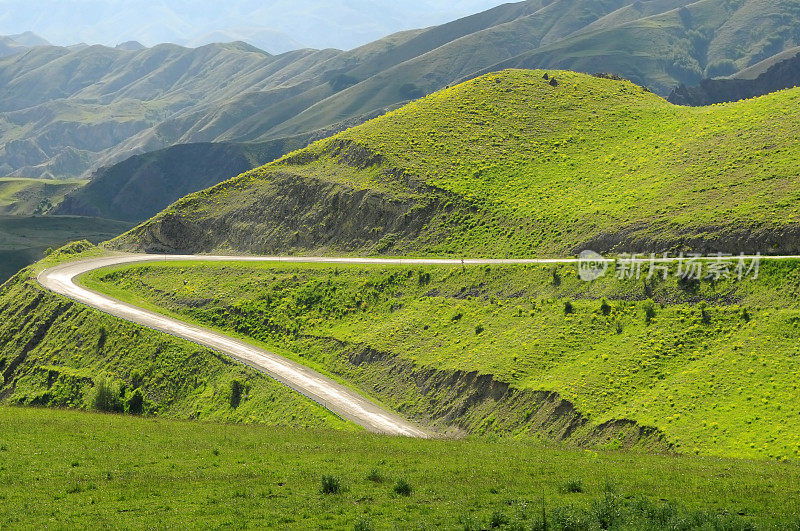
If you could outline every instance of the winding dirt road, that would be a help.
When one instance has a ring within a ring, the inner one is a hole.
[[[288,257],[207,256],[121,254],[107,257],[72,262],[44,270],[38,275],[38,281],[44,288],[111,315],[213,349],[262,372],[302,394],[343,418],[354,422],[373,432],[396,436],[426,438],[432,435],[394,413],[382,408],[350,389],[300,364],[268,351],[208,329],[187,323],[119,301],[107,295],[87,289],[75,282],[76,277],[88,272],[105,267],[134,263],[175,261],[309,263],[401,265],[452,265],[555,264],[578,263],[578,259],[541,259],[519,260],[488,259],[478,260],[348,258]]]

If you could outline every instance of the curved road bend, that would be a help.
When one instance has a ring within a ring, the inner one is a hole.
[[[276,354],[210,330],[142,309],[75,284],[75,278],[85,273],[105,267],[132,263],[174,261],[204,261],[221,262],[230,261],[253,262],[404,265],[477,265],[578,263],[578,259],[540,259],[518,260],[489,259],[481,260],[352,258],[213,256],[121,254],[114,256],[67,263],[42,271],[37,280],[44,288],[116,317],[199,344],[225,354],[266,374],[323,406],[341,417],[354,422],[373,432],[397,436],[425,438],[431,435],[396,414],[383,409],[346,387],[304,366]]]

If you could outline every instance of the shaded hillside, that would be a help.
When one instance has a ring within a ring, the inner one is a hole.
[[[0,285],[24,267],[42,258],[48,248],[57,248],[71,241],[86,239],[96,243],[115,237],[131,227],[130,223],[103,219],[69,216],[0,216]]]
[[[788,52],[787,57],[780,60],[767,60],[763,66],[759,64],[750,69],[753,73],[761,71],[756,77],[751,77],[749,71],[742,76],[734,76],[730,78],[710,79],[703,80],[699,85],[690,87],[683,85],[676,89],[669,97],[669,101],[678,105],[701,106],[734,101],[756,97],[800,85],[800,48]]]
[[[337,124],[329,128],[295,136],[258,143],[213,143],[181,144],[162,150],[132,157],[108,168],[102,168],[93,174],[88,185],[73,190],[57,202],[52,203],[57,206],[46,212],[56,215],[94,216],[133,222],[140,222],[156,214],[181,197],[219,183],[239,174],[275,160],[292,151],[305,147],[311,142],[325,138],[385,113],[381,110],[375,113]]]
[[[800,90],[786,91],[754,100],[710,108],[678,107],[631,83],[560,71],[509,71],[485,76],[440,92],[210,189],[187,197],[113,243],[124,250],[209,252],[227,250],[264,254],[294,252],[338,252],[496,256],[570,255],[589,247],[598,251],[800,252],[800,226],[795,208],[800,192],[796,185],[800,122],[795,109],[800,99]]]
[[[193,50],[170,45],[131,51],[94,46],[70,48],[38,47],[25,54],[0,60],[0,83],[5,87],[0,99],[0,173],[18,176],[89,176],[94,169],[112,165],[133,155],[186,143],[211,142],[258,142],[305,133],[420,97],[478,73],[510,67],[566,67],[573,70],[615,72],[666,95],[681,82],[694,84],[711,72],[741,70],[798,43],[798,4],[784,0],[702,0],[684,7],[679,0],[632,1],[628,0],[530,0],[505,5],[436,27],[399,33],[345,53],[337,50],[301,50],[273,56],[244,44],[211,45]]]

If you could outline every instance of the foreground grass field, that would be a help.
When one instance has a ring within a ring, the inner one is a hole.
[[[291,264],[199,263],[143,264],[93,272],[82,279],[88,286],[126,300],[255,341],[319,369],[340,375],[408,416],[446,428],[456,426],[473,433],[512,433],[538,436],[550,428],[535,423],[540,406],[506,394],[500,383],[488,390],[470,375],[474,372],[527,392],[556,392],[586,418],[585,429],[624,419],[659,429],[675,452],[750,458],[795,459],[800,453],[797,405],[800,326],[800,261],[787,260],[762,262],[758,278],[685,281],[674,277],[619,280],[613,274],[589,284],[578,279],[574,266],[347,266]],[[618,434],[602,445],[625,445],[633,443]],[[475,400],[495,409],[476,410]]]
[[[80,528],[257,527],[347,529],[490,528],[541,529],[543,509],[550,529],[642,528],[783,529],[798,525],[797,499],[800,495],[800,468],[793,464],[550,449],[522,442],[476,440],[457,441],[393,439],[361,433],[298,430],[169,421],[58,411],[1,407],[0,420],[0,526],[10,528]]]

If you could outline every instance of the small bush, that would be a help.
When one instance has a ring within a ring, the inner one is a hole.
[[[567,493],[582,493],[584,490],[583,483],[581,479],[571,479],[564,484],[562,488],[562,492]]]
[[[451,321],[455,322],[458,321],[463,318],[463,314],[462,312],[458,312],[451,317]]]
[[[412,492],[412,488],[408,482],[404,478],[399,478],[393,488],[394,493],[401,496],[410,496]]]
[[[134,415],[141,415],[144,411],[144,396],[140,388],[136,388],[130,395],[127,399],[126,404],[126,409],[127,413]]]
[[[565,315],[569,315],[574,313],[574,307],[571,301],[565,301],[564,306],[564,313]]]
[[[90,390],[87,396],[88,407],[94,410],[104,412],[113,412],[120,413],[124,411],[121,390],[119,383],[111,381],[102,377],[95,382],[95,386]]]
[[[331,475],[323,475],[321,482],[321,492],[324,494],[337,494],[341,492],[341,483],[339,478],[335,476]]]
[[[373,468],[367,476],[367,480],[376,483],[382,483],[386,480],[381,473],[377,468]]]
[[[509,518],[504,514],[498,511],[494,511],[490,517],[489,522],[489,526],[494,529],[502,527],[508,525],[510,522]]]
[[[244,387],[242,383],[239,380],[233,379],[230,384],[230,404],[231,408],[236,408],[240,405],[243,393]]]
[[[605,316],[607,316],[611,314],[612,308],[610,304],[607,299],[603,298],[601,302],[600,309],[601,313]]]
[[[656,314],[655,304],[650,298],[642,303],[642,308],[644,313],[645,323],[649,325]]]
[[[140,371],[135,369],[130,372],[130,383],[133,388],[137,388],[142,386],[143,382],[143,377]]]
[[[700,313],[701,320],[703,324],[710,324],[711,320],[710,315],[707,309],[707,304],[705,301],[701,301],[698,306]]]
[[[751,318],[751,316],[749,312],[746,308],[743,308],[740,315],[742,320],[746,322],[750,322]]]
[[[478,335],[482,334],[485,330],[484,326],[482,325],[478,325],[475,327],[475,331],[476,335]]]
[[[557,268],[554,267],[551,271],[552,281],[552,285],[556,287],[560,286],[562,282],[562,280],[559,272]]]
[[[429,272],[419,272],[418,277],[418,282],[420,286],[428,285],[431,281],[431,276]]]
[[[621,335],[623,332],[623,326],[621,322],[622,321],[616,321],[615,326],[615,331],[617,335]]]

